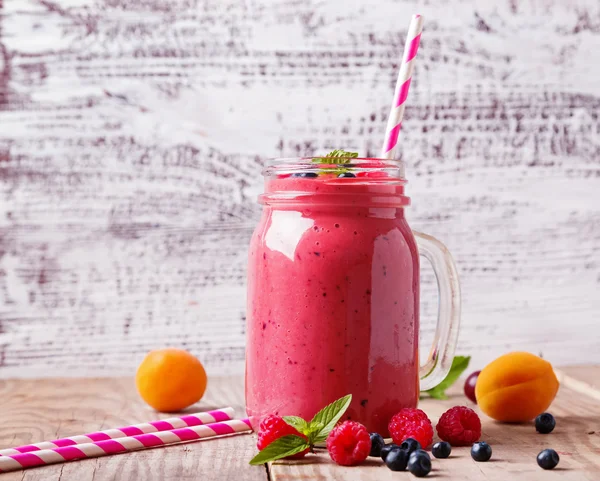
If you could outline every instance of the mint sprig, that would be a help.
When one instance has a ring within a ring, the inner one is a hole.
[[[358,158],[358,152],[351,152],[339,149],[337,149],[330,152],[323,157],[314,158],[312,163],[327,164],[332,164],[341,165],[350,163],[351,159]],[[335,173],[338,175],[343,173],[348,172],[348,169],[341,167],[335,168],[322,168],[321,170],[325,173]]]
[[[297,429],[300,433],[306,434],[305,432],[309,426],[309,423],[302,418],[297,416],[284,416],[283,418],[286,423],[292,426]]]
[[[350,162],[350,159],[357,158],[359,153],[346,151],[339,149],[337,149],[330,152],[323,157],[313,159],[313,162],[325,163],[334,164],[345,164]]]
[[[250,465],[259,465],[299,453],[310,447],[309,443],[304,439],[295,435],[288,435],[278,439],[271,443],[257,454],[250,462]]]
[[[302,418],[297,416],[287,416],[283,417],[284,421],[295,428],[308,439],[305,439],[295,435],[291,435],[285,436],[274,441],[257,454],[250,462],[251,465],[257,465],[283,458],[303,451],[308,448],[312,449],[315,443],[322,442],[326,440],[329,434],[335,425],[342,417],[351,403],[352,395],[347,395],[326,406],[317,413],[309,423]]]
[[[343,415],[351,403],[352,395],[347,395],[330,404],[318,412],[309,423],[309,426],[322,424],[322,428],[316,432],[313,439],[308,439],[313,443],[326,441],[327,437],[335,425]]]
[[[449,387],[453,385],[460,376],[468,367],[471,357],[469,356],[455,356],[453,360],[452,365],[449,372],[442,382],[436,386],[428,390],[422,391],[421,395],[426,394],[435,399],[442,400],[449,399],[445,392]]]

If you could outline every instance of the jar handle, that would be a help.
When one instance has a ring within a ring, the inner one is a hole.
[[[448,249],[439,241],[433,237],[425,234],[413,231],[420,254],[429,260],[436,276],[439,293],[439,305],[437,325],[433,342],[428,358],[424,365],[420,366],[419,376],[421,380],[420,390],[428,390],[439,384],[446,376],[451,368],[457,343],[460,319],[460,288],[456,266]]]

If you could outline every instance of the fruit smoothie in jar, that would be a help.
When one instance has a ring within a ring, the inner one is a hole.
[[[339,164],[322,164],[324,159],[305,158],[273,161],[265,170],[265,191],[258,200],[263,204],[263,215],[251,239],[248,273],[246,390],[247,412],[254,426],[267,414],[296,415],[308,419],[327,404],[347,394],[354,395],[346,417],[363,423],[369,431],[387,434],[388,421],[400,408],[417,406],[420,388],[431,387],[443,379],[451,364],[458,325],[458,282],[452,261],[444,247],[431,237],[413,234],[405,218],[405,208],[411,203],[405,193],[404,165],[400,162],[376,159],[341,159]],[[419,367],[419,248],[433,263],[440,286],[440,316],[433,348],[425,366]]]

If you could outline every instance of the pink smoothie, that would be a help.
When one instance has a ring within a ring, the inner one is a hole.
[[[263,216],[254,233],[250,246],[248,280],[246,397],[248,414],[255,425],[267,414],[296,415],[309,419],[325,405],[349,393],[354,397],[346,417],[364,423],[368,430],[387,436],[387,423],[401,407],[415,407],[419,396],[418,361],[419,295],[419,261],[415,240],[405,219],[402,205],[407,203],[402,184],[390,185],[366,178],[337,179],[333,175],[315,178],[280,178],[267,181]]]

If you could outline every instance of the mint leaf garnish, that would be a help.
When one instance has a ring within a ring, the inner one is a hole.
[[[307,435],[309,424],[303,418],[296,416],[284,416],[283,419],[285,422],[293,427],[303,434]]]
[[[351,159],[358,158],[358,152],[350,152],[338,149],[337,149],[330,152],[323,157],[314,158],[313,161],[314,163],[325,164],[337,164],[337,165],[350,163]],[[325,173],[334,173],[338,175],[343,173],[348,172],[348,169],[341,167],[336,168],[326,168],[320,169]]]
[[[343,415],[350,404],[352,397],[350,394],[330,404],[318,412],[309,423],[302,418],[297,416],[284,416],[283,419],[286,423],[292,426],[307,438],[305,439],[297,435],[287,435],[276,440],[259,452],[250,462],[251,465],[257,465],[283,458],[299,453],[309,448],[312,450],[315,443],[325,441],[335,425]]]
[[[324,426],[325,425],[321,422],[315,422],[317,423],[310,422],[312,423],[308,423],[308,427],[304,433],[308,438],[311,443],[312,443],[316,442],[314,440],[316,436],[320,433]]]
[[[338,149],[329,152],[325,157],[317,158],[313,160],[321,163],[342,164],[349,163],[350,159],[359,157],[357,152],[350,152]]]
[[[433,388],[422,392],[435,399],[443,400],[448,399],[448,397],[445,392],[449,387],[453,385],[460,376],[468,367],[471,357],[469,356],[455,356],[453,360],[451,368],[448,374],[442,382]]]
[[[250,465],[258,465],[290,456],[301,452],[310,447],[309,443],[304,439],[295,435],[289,435],[277,439],[262,450],[250,461]]]
[[[309,436],[309,440],[312,444],[325,441],[335,425],[343,415],[351,403],[352,395],[347,395],[330,404],[318,412],[309,423],[309,426],[315,426],[319,423],[323,424],[320,430],[315,433],[311,436]]]

